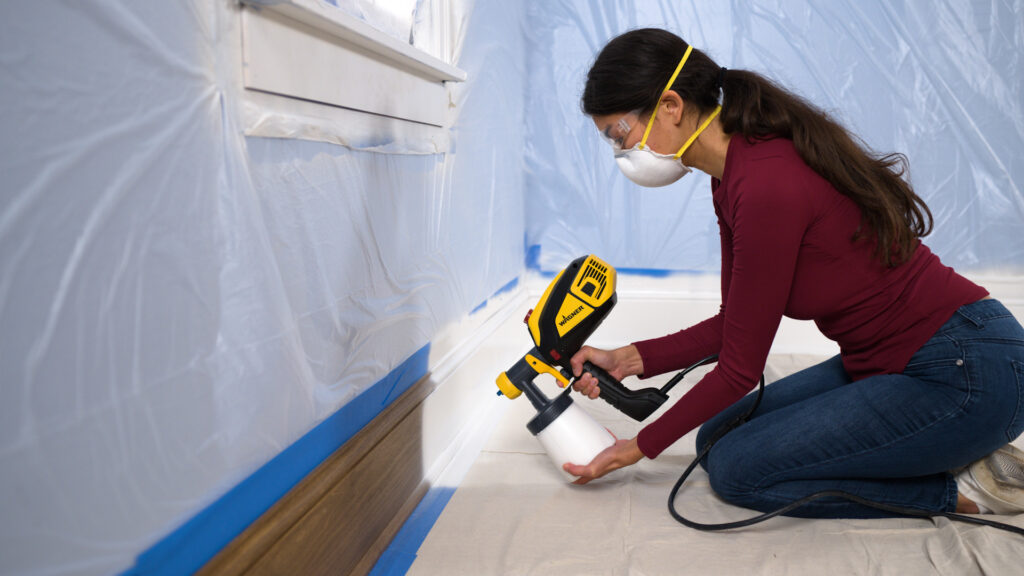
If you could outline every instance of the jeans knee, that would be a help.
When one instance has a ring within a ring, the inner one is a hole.
[[[732,465],[726,458],[722,457],[713,449],[706,460],[705,467],[709,477],[709,482],[712,489],[717,495],[726,500],[729,501],[733,494],[739,491],[739,487],[732,482],[730,470],[732,469]],[[710,456],[714,456],[713,461]]]
[[[711,488],[719,497],[731,504],[747,507],[756,497],[758,490],[756,478],[750,475],[752,468],[743,458],[736,457],[727,450],[720,450],[717,443],[703,463],[708,474]]]
[[[702,453],[707,448],[708,444],[714,442],[716,447],[725,438],[725,434],[731,431],[734,426],[724,427],[719,418],[714,418],[701,426],[698,430],[696,438],[696,450],[698,455]],[[707,471],[708,469],[708,458],[706,455],[699,464]]]

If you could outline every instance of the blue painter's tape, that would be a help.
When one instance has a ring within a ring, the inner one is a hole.
[[[500,288],[486,300],[470,311],[470,316],[481,310],[488,304],[489,300],[514,289],[518,285],[519,279],[518,276]]]
[[[678,274],[689,275],[697,275],[709,273],[709,271],[678,269],[654,269],[621,267],[623,268],[616,268],[616,272],[623,275],[630,275],[662,278]],[[543,270],[540,265],[539,259],[540,251],[540,245],[534,245],[529,248],[527,255],[526,268],[535,271],[541,276],[547,278],[553,278],[563,269],[549,270]]]
[[[632,275],[663,278],[677,273],[677,271],[665,269],[652,269],[630,268],[617,268],[617,273],[625,275]]]
[[[685,274],[690,275],[703,274],[708,272],[697,270],[677,269],[661,269],[631,268],[626,267],[615,269],[620,274],[663,278],[676,274]],[[537,272],[543,277],[555,277],[562,269],[550,270],[543,270],[540,263],[541,251],[542,247],[538,244],[531,245],[527,244],[526,251],[525,266],[527,270],[532,270]]]
[[[536,244],[527,246],[525,264],[527,269],[532,270],[540,270],[540,265],[541,245]]]
[[[220,498],[138,557],[134,566],[126,571],[122,576],[181,575],[194,573],[318,465],[360,430],[393,401],[427,373],[430,344],[419,350],[380,381],[345,405]]]
[[[492,298],[511,291],[515,289],[518,285],[519,281],[518,277],[514,278],[496,291]]]
[[[412,565],[420,547],[445,507],[455,492],[455,488],[443,487],[435,487],[430,489],[396,535],[389,546],[383,553],[371,572],[369,576],[404,576]]]

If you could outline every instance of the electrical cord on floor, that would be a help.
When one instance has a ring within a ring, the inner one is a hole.
[[[745,414],[719,428],[703,449],[685,470],[671,490],[668,500],[669,512],[676,521],[688,527],[704,531],[716,531],[747,527],[784,514],[818,499],[827,498],[841,498],[859,504],[903,516],[923,518],[944,517],[957,521],[992,527],[1024,536],[1024,528],[981,518],[976,515],[968,515],[944,512],[930,512],[872,501],[844,491],[832,490],[816,492],[773,511],[740,521],[714,524],[697,523],[684,517],[675,509],[675,499],[684,482],[717,441],[731,431],[749,420],[758,407],[764,392],[765,383],[763,373],[759,383],[758,393],[753,405]],[[682,371],[673,378],[673,384],[697,367],[711,362],[718,357],[712,356],[700,361]]]

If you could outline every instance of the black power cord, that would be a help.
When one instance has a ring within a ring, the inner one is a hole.
[[[745,520],[714,524],[698,523],[684,517],[675,509],[675,499],[684,482],[717,441],[728,433],[749,420],[758,407],[764,392],[765,383],[763,373],[759,383],[758,393],[753,405],[744,415],[724,425],[718,429],[703,449],[685,470],[671,490],[668,500],[669,512],[676,521],[688,527],[704,531],[716,531],[747,527],[784,514],[815,500],[826,498],[841,498],[859,504],[903,516],[922,518],[945,517],[953,520],[996,528],[1024,536],[1024,528],[980,518],[978,516],[944,512],[930,512],[872,501],[844,491],[830,490],[813,493],[778,509]],[[718,356],[708,356],[675,375],[665,388],[670,388],[695,368],[716,361]]]

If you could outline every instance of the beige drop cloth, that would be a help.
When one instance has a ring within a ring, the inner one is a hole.
[[[533,412],[525,396],[514,401],[418,551],[409,575],[569,574],[648,575],[722,574],[825,575],[869,574],[1024,575],[1024,538],[1002,531],[940,519],[830,520],[776,518],[755,526],[727,532],[703,533],[677,524],[667,512],[667,498],[673,484],[695,454],[693,432],[654,460],[646,460],[583,487],[568,485],[524,426]],[[745,519],[757,513],[726,504],[711,492],[704,470],[697,468],[676,500],[684,515],[696,521],[713,523]],[[602,402],[576,398],[596,419],[622,438],[634,435],[641,426]],[[818,357],[772,356],[766,374],[768,382],[823,359]],[[690,375],[672,394],[673,399],[699,380],[701,372]],[[1024,526],[1024,516],[991,518]]]

